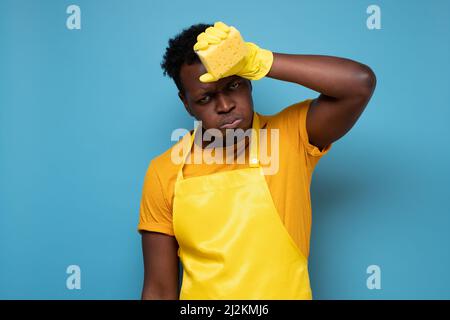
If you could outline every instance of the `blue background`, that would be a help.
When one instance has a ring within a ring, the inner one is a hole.
[[[143,270],[140,237],[136,230],[144,174],[151,159],[171,146],[170,135],[174,128],[192,128],[193,121],[184,110],[171,79],[163,76],[159,65],[169,38],[194,23],[220,20],[237,27],[245,38],[275,52],[334,55],[356,60],[371,66],[378,78],[377,89],[366,110],[351,131],[334,145],[332,149],[319,163],[314,174],[312,186],[313,227],[309,270],[315,299],[450,299],[450,272],[449,143],[450,1],[440,1],[260,1],[229,0],[219,6],[218,1],[92,1],[36,1],[0,0],[0,299],[138,299],[142,288]],[[266,78],[253,84],[255,109],[266,114],[272,114],[293,103],[315,97],[317,93],[298,85]],[[81,290],[67,290],[66,285],[66,267],[72,264],[82,267]],[[382,30],[368,30],[366,8],[372,4],[380,5]],[[81,30],[68,30],[66,9],[71,3],[81,7]],[[366,268],[373,263],[381,268],[381,290],[368,290]]]

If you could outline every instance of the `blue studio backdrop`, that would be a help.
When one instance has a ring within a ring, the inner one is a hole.
[[[170,133],[177,128],[193,128],[193,122],[184,109],[171,79],[163,76],[160,64],[168,39],[193,23],[221,21],[238,27],[245,39],[275,52],[331,55],[349,58],[369,65],[376,72],[378,83],[374,96],[357,123],[320,161],[314,173],[311,190],[313,217],[310,263],[311,283],[315,299],[450,299],[450,210],[449,201],[450,155],[449,146],[450,2],[446,0],[420,1],[355,0],[229,1],[219,6],[216,1],[152,0],[56,0],[50,1],[0,0],[0,299],[140,299],[143,271],[140,236],[136,230],[144,175],[151,159],[171,146]],[[293,103],[316,97],[318,93],[295,84],[267,78],[252,83],[255,109],[264,114],[272,114]],[[79,287],[71,287],[69,281],[75,270],[80,276]],[[376,287],[369,285],[375,271],[378,278]],[[378,19],[374,28],[373,13]]]

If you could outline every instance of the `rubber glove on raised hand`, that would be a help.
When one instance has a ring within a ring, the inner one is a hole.
[[[250,42],[244,42],[238,30],[232,26],[228,26],[222,22],[216,22],[213,27],[209,27],[203,32],[197,36],[197,41],[193,48],[208,72],[199,77],[200,82],[213,82],[232,75],[236,75],[251,80],[258,80],[264,77],[269,72],[273,62],[273,52],[259,47],[255,44]]]

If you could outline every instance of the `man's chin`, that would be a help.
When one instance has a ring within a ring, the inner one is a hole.
[[[216,139],[220,139],[223,141],[223,145],[235,144],[240,141],[246,136],[250,136],[251,132],[246,130],[252,129],[251,127],[246,129],[239,127],[234,128],[218,128],[204,129],[203,136],[204,141],[216,141]]]
[[[236,128],[234,129],[222,129],[222,134],[224,138],[224,144],[228,145],[233,144],[235,144],[242,140],[251,133],[247,132],[246,131],[246,130],[242,128]]]

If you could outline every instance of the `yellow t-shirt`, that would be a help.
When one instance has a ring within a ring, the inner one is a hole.
[[[320,158],[330,150],[332,143],[322,150],[309,143],[306,127],[306,116],[312,98],[292,105],[273,115],[268,116],[259,114],[261,128],[268,130],[268,143],[270,147],[270,130],[274,128],[278,129],[279,139],[279,165],[276,173],[265,175],[266,180],[276,208],[288,232],[303,254],[308,258],[311,227],[311,213],[310,184],[313,171]],[[140,209],[140,215],[138,230],[154,231],[174,236],[172,221],[172,209],[174,194],[174,186],[180,166],[174,163],[171,158],[173,145],[171,148],[151,161],[145,176]],[[185,178],[215,173],[221,171],[237,169],[248,166],[248,164],[195,164],[193,161],[184,165],[183,172]]]

